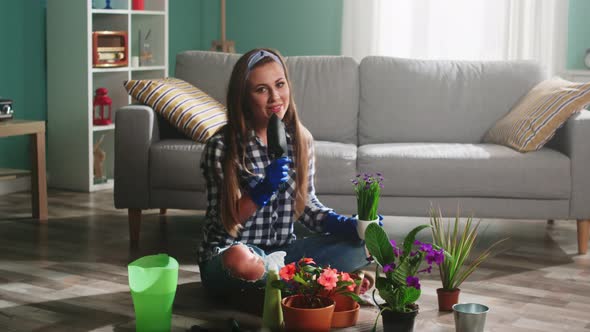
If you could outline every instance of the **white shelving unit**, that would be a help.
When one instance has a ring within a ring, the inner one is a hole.
[[[123,86],[124,81],[131,79],[159,78],[168,76],[168,0],[145,0],[145,10],[132,10],[132,0],[111,0],[111,9],[105,9],[106,0],[53,0],[47,2],[47,45],[48,151],[47,156],[50,187],[89,192],[113,188],[114,152],[114,133],[115,125],[97,126],[93,125],[93,101],[96,88],[106,87],[112,100],[113,122],[118,108],[131,103],[131,99],[126,92]],[[92,32],[101,30],[114,31],[127,31],[129,65],[124,67],[94,68],[92,61]],[[150,43],[154,61],[150,66],[131,67],[131,56],[139,56],[140,47],[138,38],[140,31],[145,35],[150,30]],[[93,145],[104,135],[105,137],[101,147],[106,153],[106,159],[103,166],[107,179],[104,183],[95,183],[93,167]]]

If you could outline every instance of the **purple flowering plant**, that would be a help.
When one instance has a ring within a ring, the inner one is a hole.
[[[365,235],[366,247],[377,264],[374,294],[376,290],[385,303],[375,303],[383,310],[388,310],[396,312],[409,312],[417,309],[416,302],[421,294],[420,275],[431,272],[433,264],[440,265],[445,260],[445,251],[431,244],[417,241],[416,236],[421,230],[431,227],[430,225],[422,225],[418,226],[408,233],[403,242],[402,246],[398,246],[394,240],[390,240],[383,228],[376,224],[372,224],[367,227]]]
[[[378,172],[374,174],[368,173],[357,174],[355,178],[351,180],[352,184],[353,184],[357,199],[357,211],[359,220],[376,220],[378,217],[378,207],[381,189],[384,187],[383,184],[384,179],[381,173]]]

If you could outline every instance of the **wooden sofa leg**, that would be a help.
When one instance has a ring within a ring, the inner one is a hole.
[[[588,243],[590,236],[590,219],[585,219],[587,220],[577,220],[577,228],[578,246],[578,250],[579,254],[586,254],[587,252],[588,247]]]
[[[137,246],[139,239],[140,230],[141,222],[141,216],[142,212],[141,209],[133,208],[129,208],[128,211],[129,233],[130,237],[130,242],[131,246]]]

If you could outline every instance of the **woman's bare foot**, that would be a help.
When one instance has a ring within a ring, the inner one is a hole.
[[[357,293],[359,295],[361,295],[365,293],[373,287],[374,283],[374,279],[373,275],[368,272],[360,270],[359,271],[355,271],[353,274],[359,278],[362,278]]]

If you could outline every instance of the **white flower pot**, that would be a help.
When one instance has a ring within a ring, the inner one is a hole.
[[[377,223],[379,222],[379,218],[378,218],[374,220],[364,220],[358,219],[357,222],[357,232],[360,239],[364,240],[365,238],[365,231],[369,224],[373,223]]]

